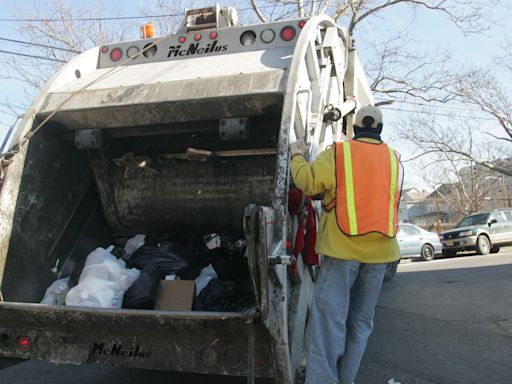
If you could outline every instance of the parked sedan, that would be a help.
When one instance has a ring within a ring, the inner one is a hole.
[[[399,244],[401,257],[404,258],[420,258],[426,261],[433,260],[436,254],[442,254],[442,245],[436,233],[430,232],[411,224],[399,224],[397,235],[397,239]]]

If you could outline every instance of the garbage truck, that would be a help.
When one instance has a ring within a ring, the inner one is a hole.
[[[216,6],[186,10],[184,24],[176,34],[159,37],[148,35],[140,40],[107,44],[84,51],[63,66],[35,98],[11,140],[10,149],[2,155],[2,179],[0,201],[0,357],[34,359],[63,364],[104,364],[112,366],[242,376],[253,382],[255,378],[272,378],[278,384],[293,384],[305,355],[305,332],[317,270],[292,253],[301,216],[289,214],[287,197],[291,187],[289,143],[301,139],[310,144],[309,161],[333,142],[351,137],[353,113],[357,107],[373,103],[372,95],[349,34],[326,15],[243,26],[238,23],[234,8]],[[47,287],[56,279],[69,276],[92,250],[144,233],[196,234],[241,233],[247,242],[246,257],[256,304],[254,310],[239,312],[182,311],[96,308],[40,304]],[[315,215],[320,215],[319,201],[314,199]]]

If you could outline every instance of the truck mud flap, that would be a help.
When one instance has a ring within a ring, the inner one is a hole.
[[[273,360],[271,354],[271,338],[261,323],[251,315],[238,313],[200,312],[180,312],[137,310],[111,310],[87,308],[48,306],[37,304],[11,303],[0,303],[0,356],[46,360],[56,363],[81,365],[88,364],[104,364],[116,367],[151,369],[245,376],[253,364],[248,362],[249,357],[253,359],[255,377],[273,377]],[[254,332],[254,355],[249,353],[248,344],[252,344],[251,326]]]

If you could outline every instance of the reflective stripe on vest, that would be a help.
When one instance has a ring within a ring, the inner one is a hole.
[[[345,142],[336,143],[336,217],[339,229],[349,236],[363,235],[372,232],[378,232],[389,237],[395,237],[398,223],[398,207],[401,185],[400,181],[401,177],[397,153],[385,144],[376,144],[353,140]]]

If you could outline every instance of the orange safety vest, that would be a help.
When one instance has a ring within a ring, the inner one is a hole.
[[[336,197],[330,204],[325,207],[328,211],[335,207],[338,226],[343,233],[350,236],[359,236],[373,232],[377,232],[391,238],[396,236],[398,224],[398,207],[401,193],[402,179],[402,172],[398,153],[383,143],[377,144],[354,140],[342,142],[337,142],[335,146],[336,178]]]

